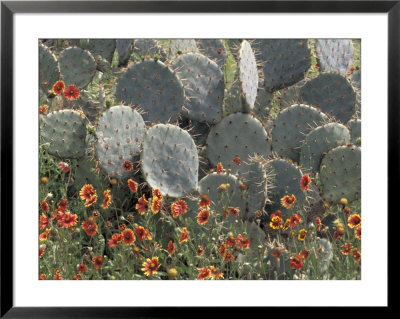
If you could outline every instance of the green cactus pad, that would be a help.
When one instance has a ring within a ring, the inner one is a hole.
[[[333,258],[332,244],[326,239],[319,239],[321,240],[317,241],[317,246],[315,250],[317,253],[317,264],[319,271],[319,272],[323,273],[327,271],[329,267],[330,263]]]
[[[136,167],[129,169],[123,167],[127,160],[135,166],[135,162],[139,159],[139,153],[142,148],[141,144],[143,140],[143,136],[146,130],[144,122],[140,114],[129,106],[120,105],[118,106],[113,106],[103,113],[99,120],[98,126],[96,131],[97,141],[95,146],[97,159],[100,163],[101,168],[108,174],[113,177],[123,179],[133,176]]]
[[[221,39],[200,39],[198,40],[197,41],[197,45],[199,49],[200,53],[201,53],[206,56],[217,64],[220,68],[224,68],[227,58],[227,56],[225,48]]]
[[[144,113],[142,114],[144,121],[152,123],[172,121],[177,119],[181,111],[184,101],[183,85],[176,75],[163,63],[152,59],[148,59],[135,64],[126,71],[121,77],[116,88],[116,94],[117,100],[125,104],[137,106]]]
[[[171,39],[169,43],[169,58],[172,59],[178,54],[183,54],[191,52],[198,52],[198,48],[195,40],[193,39]]]
[[[298,163],[300,158],[300,148],[306,134],[314,127],[320,126],[324,122],[328,120],[327,116],[323,113],[314,108],[307,105],[297,104],[284,109],[279,113],[274,122],[274,126],[272,130],[272,150],[279,156],[288,158]]]
[[[241,88],[242,96],[245,105],[248,112],[253,110],[257,95],[258,81],[258,73],[256,59],[254,53],[250,44],[245,39],[241,44],[238,54],[239,83]]]
[[[294,272],[294,271],[290,266],[290,256],[289,252],[285,249],[282,249],[282,251],[279,260],[274,256],[273,257],[272,253],[275,249],[269,249],[268,254],[264,261],[265,264],[270,263],[270,269],[267,269],[268,273],[272,280],[274,278],[273,273],[276,272],[277,274],[277,279],[284,279],[288,277],[291,277]]]
[[[118,66],[126,66],[130,58],[133,48],[133,39],[117,39],[116,42],[116,48],[118,55]]]
[[[225,169],[231,169],[233,173],[240,172],[247,172],[247,167],[242,162],[249,162],[250,158],[256,155],[266,158],[271,154],[271,145],[266,132],[261,122],[250,114],[236,113],[224,117],[219,123],[212,127],[207,139],[207,143],[206,154],[212,165],[216,166],[220,161]],[[239,157],[242,163],[240,166],[232,161],[235,157]]]
[[[116,46],[116,40],[114,39],[90,39],[87,49],[92,53],[94,57],[99,56],[97,55],[101,56],[101,58],[106,60],[107,62],[111,64]]]
[[[39,85],[42,90],[46,94],[51,90],[53,85],[59,80],[60,73],[56,57],[54,55],[45,45],[40,44],[39,47]]]
[[[282,95],[279,98],[279,102],[281,109],[291,106],[295,104],[301,104],[302,102],[300,98],[300,93],[301,87],[305,84],[307,80],[304,79],[297,83],[293,85],[288,87],[282,91]]]
[[[328,124],[315,128],[309,133],[307,135],[301,147],[300,158],[300,165],[305,172],[318,172],[319,170],[321,159],[324,153],[328,151],[329,149],[340,145],[344,145],[350,142],[350,133],[346,126],[339,123],[328,123]]]
[[[59,62],[60,69],[62,77],[66,85],[70,85],[75,84],[78,88],[83,89],[89,84],[94,76],[96,71],[96,67],[95,60],[90,52],[76,47],[71,47],[64,50],[60,53]]]
[[[134,42],[134,53],[135,53],[141,57],[142,56],[149,56],[153,57],[153,56],[157,55],[159,56],[161,61],[165,61],[167,56],[165,51],[163,49],[159,44],[157,40],[153,39],[136,39]]]
[[[176,72],[184,85],[186,98],[187,97],[182,113],[190,119],[215,124],[222,118],[222,105],[224,93],[224,76],[217,64],[205,56],[198,53],[187,53],[176,57],[173,62],[172,67]]]
[[[348,39],[317,39],[315,43],[315,47],[316,51],[318,64],[322,72],[337,72],[343,75],[347,74],[353,66],[354,62],[353,56],[354,50],[352,40]]]
[[[84,157],[86,146],[86,122],[84,118],[82,118],[81,114],[72,110],[62,110],[60,111],[55,111],[50,113],[45,117],[43,119],[42,125],[40,129],[41,143],[45,144],[49,143],[46,147],[48,153],[63,159],[70,159]]]
[[[329,151],[322,159],[320,169],[320,177],[322,185],[322,193],[324,198],[331,203],[338,203],[341,198],[347,198],[349,202],[356,200],[361,198],[361,148],[354,145],[348,145],[344,146],[339,146]]]
[[[351,138],[351,142],[355,144],[357,141],[357,139],[361,137],[361,120],[357,119],[351,119],[347,124],[348,128],[349,127]]]
[[[143,145],[143,152],[141,153],[142,171],[148,184],[153,188],[158,188],[162,193],[172,197],[181,197],[187,194],[196,191],[198,186],[198,171],[199,163],[196,145],[188,132],[176,126],[169,124],[159,124],[149,128],[145,135]]]
[[[266,165],[266,174],[268,178],[268,182],[272,185],[268,190],[268,196],[269,202],[266,202],[265,209],[269,215],[278,209],[282,211],[282,217],[284,221],[294,213],[298,212],[298,209],[301,208],[305,200],[305,193],[300,188],[300,181],[303,175],[302,170],[290,162],[284,159],[277,158],[269,161]],[[281,205],[281,199],[286,195],[290,196],[293,194],[296,198],[295,207],[288,209]]]
[[[351,118],[354,113],[357,100],[356,94],[349,82],[342,75],[335,73],[322,73],[317,77],[307,82],[301,89],[300,97],[304,103],[311,105],[320,109],[326,114],[333,117],[337,120],[346,123]]]
[[[80,93],[79,99],[77,99],[74,103],[74,108],[76,107],[77,108],[83,111],[83,112],[90,122],[95,123],[98,119],[102,110],[99,100],[99,96],[90,92],[85,90],[81,90]]]
[[[296,83],[303,79],[307,70],[308,70],[311,65],[311,53],[306,39],[267,39],[265,40],[259,40],[255,41],[254,46],[260,54],[260,59],[263,63],[264,82],[265,88],[269,91],[275,91],[287,87]]]

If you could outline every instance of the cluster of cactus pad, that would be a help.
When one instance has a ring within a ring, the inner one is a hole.
[[[269,214],[280,208],[286,218],[291,212],[281,206],[280,199],[286,195],[295,195],[300,208],[308,205],[308,194],[299,188],[301,177],[306,174],[320,179],[319,187],[315,187],[325,202],[336,203],[344,197],[351,201],[361,198],[361,121],[359,117],[359,76],[349,74],[353,64],[353,45],[351,40],[316,40],[314,54],[307,39],[258,39],[254,40],[182,39],[165,40],[145,39],[89,39],[83,47],[82,41],[70,40],[71,46],[58,51],[39,44],[39,77],[41,94],[51,100],[52,85],[59,80],[76,85],[81,91],[81,96],[72,107],[53,110],[41,118],[40,131],[41,141],[48,153],[61,159],[78,159],[82,166],[79,178],[83,181],[93,180],[93,171],[85,168],[97,163],[104,175],[122,182],[139,175],[149,187],[159,189],[163,195],[171,198],[196,197],[207,194],[214,204],[219,203],[220,194],[218,190],[221,184],[229,184],[230,205],[239,208],[242,220],[254,220],[261,210]],[[101,101],[94,102],[84,90],[95,78],[96,70],[104,70],[104,60],[120,74],[112,98],[114,105],[106,105]],[[234,83],[228,88],[223,74],[229,54],[237,65]],[[321,72],[312,80],[305,80],[306,73],[312,66],[313,53]],[[276,117],[267,112],[272,109],[272,101],[278,95],[283,97]],[[87,131],[93,130],[94,146],[93,158],[89,159]],[[285,252],[277,272],[288,267]],[[222,172],[215,172],[217,165],[223,166]],[[72,109],[82,109],[86,117]],[[199,163],[203,158],[206,164]]]

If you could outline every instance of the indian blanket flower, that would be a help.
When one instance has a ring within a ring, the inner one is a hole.
[[[66,173],[70,171],[70,167],[68,163],[61,161],[58,164],[58,165],[61,171],[65,172]]]
[[[216,173],[219,174],[223,171],[223,166],[221,162],[219,162],[218,164],[217,162]]]
[[[161,199],[157,197],[153,197],[152,199],[151,212],[154,214],[160,213],[159,212],[161,208]]]
[[[306,175],[303,175],[300,181],[300,189],[303,191],[307,191],[310,185],[311,181],[311,179],[309,175],[308,174],[304,174]]]
[[[204,267],[199,270],[197,278],[200,280],[204,280],[210,277],[211,271],[209,268],[205,267]]]
[[[197,222],[199,225],[203,225],[207,223],[209,219],[210,215],[210,214],[209,210],[205,209],[202,209],[198,214],[197,218]]]
[[[235,245],[236,241],[235,237],[233,235],[229,235],[225,242],[227,246],[232,247]]]
[[[53,278],[55,280],[63,280],[63,279],[62,277],[59,269],[57,269],[55,274]]]
[[[138,185],[134,180],[130,179],[128,179],[128,183],[129,189],[130,189],[132,193],[136,193],[138,190]]]
[[[359,261],[361,260],[361,254],[356,247],[355,249],[354,247],[352,254],[352,255],[354,259],[354,260]]]
[[[95,269],[100,269],[104,262],[104,258],[101,256],[96,256],[92,258],[93,266],[94,264]]]
[[[286,209],[290,209],[294,207],[295,205],[296,199],[295,195],[292,194],[291,196],[287,195],[281,198],[281,202],[282,206],[286,208]]]
[[[77,224],[77,220],[78,218],[77,214],[72,214],[71,212],[67,211],[64,214],[62,221],[62,227],[67,228],[75,226]]]
[[[77,85],[68,85],[68,87],[64,89],[64,97],[70,100],[76,100],[78,99],[80,95],[80,91],[78,87],[75,86]]]
[[[225,261],[231,262],[234,258],[233,254],[229,251],[226,252],[224,257]]]
[[[225,257],[226,251],[226,246],[225,244],[221,244],[220,248],[219,249],[219,250],[221,257]]]
[[[73,275],[72,279],[75,280],[82,280],[82,276],[80,274],[76,274],[74,275]]]
[[[336,239],[342,238],[345,232],[345,229],[343,224],[342,223],[338,223],[336,226],[335,231],[333,237]]]
[[[46,279],[46,275],[45,274],[41,274],[39,277],[39,280],[45,280]]]
[[[97,201],[97,193],[93,186],[91,184],[87,184],[83,186],[80,191],[80,198],[83,200],[85,200],[85,206],[88,207],[90,206]]]
[[[105,190],[103,193],[103,204],[102,202],[103,209],[108,209],[112,201],[112,198],[110,194],[110,190]]]
[[[40,242],[46,241],[49,237],[50,236],[51,228],[47,228],[44,232],[39,235],[39,238]]]
[[[350,228],[354,228],[358,227],[361,223],[361,218],[359,214],[353,214],[348,217],[348,225]]]
[[[63,81],[58,81],[53,85],[52,90],[55,95],[58,95],[62,93],[65,87],[65,85]]]
[[[142,215],[144,215],[147,210],[149,205],[149,201],[146,200],[145,195],[143,195],[139,198],[138,202],[135,207],[136,207],[136,210]]]
[[[197,256],[201,256],[203,254],[204,250],[205,249],[201,246],[198,246],[197,251]]]
[[[39,114],[44,114],[48,108],[48,105],[42,105],[44,106],[39,106]]]
[[[283,230],[287,230],[289,228],[290,224],[290,219],[286,219],[286,220],[283,226]]]
[[[361,240],[361,226],[360,226],[356,227],[356,228],[354,232],[356,238],[360,240]]]
[[[108,242],[109,247],[114,247],[118,245],[123,239],[123,235],[120,233],[114,233],[112,236],[112,237]]]
[[[307,234],[307,230],[303,229],[302,228],[299,232],[298,237],[299,240],[304,241]]]
[[[49,204],[44,200],[42,201],[41,201],[40,205],[42,210],[45,212],[49,212],[50,208],[49,209]]]
[[[249,248],[250,244],[250,243],[249,239],[244,236],[240,234],[237,237],[236,244],[237,242],[238,246],[244,249],[245,249]]]
[[[279,259],[282,253],[282,250],[279,248],[275,248],[271,253],[271,255],[275,257],[277,259]]]
[[[301,219],[300,215],[296,214],[292,214],[294,215],[291,215],[290,220],[290,227],[293,228],[295,227],[300,223]]]
[[[127,245],[133,245],[134,241],[135,243],[136,238],[132,229],[127,228],[121,233],[122,237],[122,242]]]
[[[183,200],[179,200],[173,203],[172,202],[171,208],[172,216],[175,218],[179,217],[179,215],[182,215],[186,213],[187,211],[187,203]]]
[[[46,229],[47,225],[48,227],[49,221],[49,220],[47,216],[43,213],[42,213],[39,219],[39,228],[42,230]]]
[[[235,217],[239,216],[240,211],[239,208],[229,206],[225,211],[224,217],[226,217],[229,213],[233,216]]]
[[[223,273],[218,271],[218,270],[215,266],[211,266],[209,267],[210,271],[210,275],[211,279],[213,279],[217,280],[221,278],[223,278]]]
[[[97,232],[97,227],[98,227],[94,217],[92,216],[90,216],[86,221],[82,222],[82,227],[88,236],[94,236]]]
[[[317,226],[316,230],[319,231],[321,230],[321,221],[320,217],[316,217],[316,222]]]
[[[171,255],[175,252],[175,245],[172,240],[170,240],[167,247],[167,250],[170,256]]]
[[[341,246],[342,249],[341,252],[343,255],[347,255],[352,252],[353,248],[352,244],[350,243],[346,243],[342,245]]]
[[[158,273],[158,269],[161,265],[159,262],[158,257],[154,257],[151,259],[147,258],[146,262],[143,262],[142,266],[144,267],[141,269],[147,277],[153,274],[157,274]]]
[[[133,167],[133,163],[131,161],[127,160],[125,160],[121,165],[125,172],[129,172],[132,171]]]
[[[299,253],[300,255],[303,259],[307,259],[309,255],[309,251],[308,249],[304,249]]]
[[[163,196],[158,188],[154,188],[152,194],[153,192],[153,198],[155,197],[159,199],[160,200],[164,199],[163,198]]]
[[[276,230],[280,228],[282,228],[282,218],[279,216],[273,216],[271,219],[270,223],[270,227]]]
[[[77,268],[78,272],[86,272],[87,269],[85,264],[78,264]]]
[[[39,246],[39,258],[42,258],[44,254],[46,247],[46,246],[47,245],[43,244]]]
[[[148,231],[147,229],[146,229],[142,226],[138,226],[137,228],[136,226],[135,232],[137,236],[140,241],[144,241],[146,239],[151,240],[152,238],[152,237]]]
[[[179,243],[187,242],[188,240],[188,234],[187,227],[183,227],[183,228],[180,235]]]
[[[206,194],[204,195],[202,195],[200,200],[199,205],[201,207],[206,207],[210,206],[210,200],[208,195]]]
[[[61,199],[57,204],[58,208],[63,211],[65,212],[68,207],[69,204],[67,200],[65,199]]]
[[[233,162],[237,165],[240,166],[241,164],[241,160],[239,156],[237,156],[233,158],[232,161]]]
[[[303,261],[300,255],[298,255],[290,258],[290,262],[289,266],[292,268],[298,269],[304,266],[304,265]]]

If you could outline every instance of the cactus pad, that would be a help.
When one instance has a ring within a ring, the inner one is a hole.
[[[127,65],[131,55],[133,47],[133,40],[131,39],[117,39],[116,42],[116,47],[118,55],[118,66],[123,66]]]
[[[338,203],[342,197],[347,198],[349,202],[356,200],[361,198],[361,148],[354,145],[348,145],[344,146],[339,146],[329,151],[322,159],[320,169],[320,175],[323,191],[323,197],[328,201],[332,203]]]
[[[201,53],[217,63],[217,65],[221,68],[223,68],[226,62],[227,58],[227,56],[225,48],[221,39],[200,39],[198,40],[197,41],[197,45]]]
[[[152,57],[156,55],[159,55],[161,61],[165,61],[166,59],[166,53],[163,49],[155,39],[136,39],[134,42],[134,53],[138,54],[140,56],[150,56]]]
[[[315,45],[318,63],[322,72],[337,72],[345,76],[350,70],[354,63],[353,57],[354,49],[353,45],[352,40],[346,39],[317,39]]]
[[[347,125],[349,128],[351,137],[351,141],[352,143],[356,143],[358,138],[362,137],[361,136],[361,120],[357,119],[351,119],[347,124]]]
[[[197,190],[198,184],[198,171],[199,163],[197,149],[195,144],[188,132],[176,126],[168,124],[158,124],[148,129],[145,135],[143,145],[143,152],[141,153],[142,171],[149,185],[153,188],[158,188],[162,193],[172,197],[180,197]]]
[[[189,53],[178,56],[174,60],[172,66],[184,84],[186,99],[182,113],[190,119],[215,124],[222,118],[222,105],[224,93],[224,77],[222,72],[219,68],[217,64],[205,56],[198,53]]]
[[[125,104],[138,106],[143,112],[143,119],[152,123],[161,122],[165,122],[169,120],[176,120],[182,108],[184,101],[184,96],[182,83],[172,71],[165,64],[160,61],[156,61],[149,59],[135,64],[126,71],[121,77],[116,89],[116,95],[117,99]]]
[[[92,53],[94,57],[99,56],[97,55],[101,56],[101,58],[106,60],[107,62],[111,64],[116,46],[116,40],[114,39],[90,39],[87,49]]]
[[[44,45],[40,44],[39,47],[39,85],[42,90],[47,94],[49,90],[52,90],[52,86],[58,81],[60,74],[58,64],[56,58],[48,48]]]
[[[193,39],[171,39],[169,45],[169,56],[170,58],[174,58],[177,54],[182,54],[190,52],[198,52],[198,48],[195,40]]]
[[[257,68],[256,59],[253,51],[250,44],[245,39],[241,44],[238,55],[239,81],[241,89],[242,95],[243,100],[249,111],[253,110],[257,95],[258,81],[258,72]]]
[[[72,110],[62,110],[60,111],[55,111],[50,113],[45,117],[43,117],[43,121],[40,130],[40,134],[43,144],[50,143],[47,147],[47,152],[62,159],[70,159],[84,157],[86,146],[86,123],[84,118],[82,118],[81,114]]]
[[[134,164],[139,158],[139,153],[142,147],[141,145],[146,128],[143,120],[140,114],[129,106],[119,105],[110,108],[101,115],[96,132],[97,139],[96,148],[96,156],[103,170],[113,177],[124,179],[134,174]],[[128,167],[129,162],[133,167]]]

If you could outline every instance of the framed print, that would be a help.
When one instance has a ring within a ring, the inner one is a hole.
[[[187,307],[249,307],[372,306],[388,308],[388,212],[393,194],[388,187],[398,179],[398,142],[399,24],[400,4],[396,1],[310,1],[302,2],[268,1],[46,1],[1,1],[1,317],[55,317],[60,310],[70,317],[107,317],[180,316]]]

